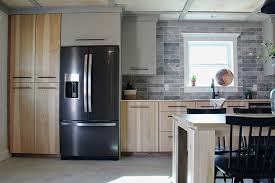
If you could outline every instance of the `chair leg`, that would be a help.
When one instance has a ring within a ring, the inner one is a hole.
[[[239,183],[239,182],[243,183],[243,179],[238,178],[234,177],[233,179],[233,183]]]
[[[224,183],[226,183],[226,176],[223,172],[223,175]]]
[[[218,168],[216,166],[215,168],[214,181],[214,183],[215,183],[217,178]]]

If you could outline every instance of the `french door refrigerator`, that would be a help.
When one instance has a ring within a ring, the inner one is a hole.
[[[61,47],[60,82],[60,143],[61,159],[108,159],[117,160],[119,157],[119,48],[116,46],[100,46],[86,47],[79,46],[75,47]]]

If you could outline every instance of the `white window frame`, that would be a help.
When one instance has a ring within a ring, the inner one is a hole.
[[[190,78],[189,73],[189,53],[188,42],[191,41],[232,41],[233,43],[233,71],[232,71],[234,75],[234,85],[232,86],[216,86],[219,90],[221,92],[238,92],[238,61],[237,42],[237,38],[238,38],[240,34],[236,33],[182,33],[183,38],[184,42],[184,92],[187,93],[199,93],[210,92],[212,91],[211,84],[212,83],[209,83],[209,87],[199,86],[197,86],[193,87],[188,85],[189,83]]]

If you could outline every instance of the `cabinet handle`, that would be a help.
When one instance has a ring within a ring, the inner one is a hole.
[[[75,41],[103,41],[106,39],[102,38],[96,38],[92,39],[86,38],[88,39],[75,39]]]
[[[38,89],[56,89],[56,87],[38,87]]]
[[[141,70],[150,70],[148,68],[138,67],[131,67],[130,70],[138,70],[136,71]]]
[[[32,87],[13,87],[13,89],[32,89]]]
[[[203,108],[209,108],[207,107],[213,108],[214,106],[207,105],[209,106],[205,105],[207,106],[199,106]]]
[[[168,138],[173,138],[173,136],[168,136]]]
[[[239,107],[248,107],[246,106],[226,106],[229,107],[234,107],[232,108]]]
[[[18,77],[20,76],[16,77],[18,76],[12,78],[33,78],[31,77]]]
[[[179,108],[186,108],[188,106],[168,106],[169,108],[173,108],[171,107],[176,108],[178,107]]]
[[[174,116],[170,115],[169,114],[168,118],[172,118]]]
[[[130,106],[130,108],[150,108],[150,106]]]
[[[57,77],[49,76],[47,77],[37,77],[40,78],[55,78]]]

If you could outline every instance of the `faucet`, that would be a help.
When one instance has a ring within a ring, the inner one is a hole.
[[[219,97],[219,89],[217,93],[215,92],[215,88],[214,79],[212,79],[211,87],[212,89],[212,99],[215,99],[218,95]]]

